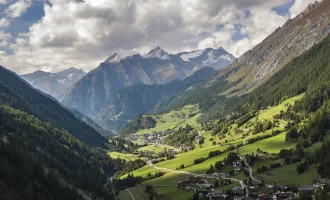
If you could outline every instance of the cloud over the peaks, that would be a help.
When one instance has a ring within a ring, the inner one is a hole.
[[[30,27],[28,32],[19,34],[10,44],[3,44],[14,53],[9,55],[3,51],[0,51],[0,63],[19,73],[25,73],[40,69],[55,71],[74,66],[90,70],[107,57],[115,52],[125,56],[134,53],[144,53],[155,47],[159,46],[172,53],[184,50],[212,47],[216,48],[222,46],[237,57],[258,43],[286,21],[291,15],[302,9],[297,4],[298,0],[294,4],[292,11],[285,16],[280,15],[272,9],[291,1],[289,0],[188,0],[164,0],[160,1],[150,0],[51,0],[44,4],[44,16]],[[17,2],[9,5],[5,11],[6,19],[0,19],[0,27],[8,27],[8,19],[21,16],[31,4],[32,0],[18,0]]]

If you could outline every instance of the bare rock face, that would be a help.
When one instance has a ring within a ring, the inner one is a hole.
[[[280,27],[263,41],[251,50],[248,51],[240,57],[231,65],[220,72],[215,78],[224,78],[232,82],[237,82],[239,83],[224,94],[229,95],[233,95],[245,93],[262,83],[270,77],[277,71],[287,64],[289,61],[298,56],[326,37],[330,32],[330,0],[325,0],[322,2],[316,2],[307,6],[307,7],[303,12],[293,19],[289,20],[281,27]]]

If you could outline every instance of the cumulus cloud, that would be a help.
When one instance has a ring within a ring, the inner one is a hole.
[[[8,40],[12,37],[10,33],[7,33],[3,31],[0,31],[0,47],[6,47],[8,44]]]
[[[266,37],[272,33],[275,29],[283,25],[288,19],[287,17],[281,16],[271,9],[253,8],[250,11],[250,17],[241,19],[238,27],[225,26],[217,31],[212,33],[212,35],[198,42],[198,49],[203,49],[209,47],[217,48],[221,45],[223,47],[234,55],[239,56],[259,43]],[[247,36],[235,41],[232,36],[238,33]]]
[[[0,0],[0,4],[7,4],[8,3],[7,0]]]
[[[278,15],[272,8],[289,2],[291,0],[243,0],[165,0],[161,1],[147,0],[82,0],[50,0],[48,4],[44,5],[45,16],[29,28],[29,32],[20,35],[9,46],[14,53],[0,57],[0,63],[8,66],[18,73],[25,73],[34,71],[38,69],[44,69],[50,71],[57,71],[74,66],[89,70],[96,67],[102,60],[116,52],[123,56],[135,53],[146,53],[152,48],[159,46],[172,53],[184,50],[192,50],[197,48],[218,47],[222,46],[237,57],[254,46],[287,20],[287,17]],[[32,0],[18,0],[20,6],[9,5],[6,13],[12,17],[18,16],[26,11]],[[235,34],[241,37],[234,38]]]
[[[5,14],[10,18],[15,18],[19,17],[26,12],[26,11],[32,4],[32,0],[19,0],[9,6],[5,11]]]
[[[0,18],[0,28],[4,28],[8,27],[10,23],[8,19],[4,18]]]

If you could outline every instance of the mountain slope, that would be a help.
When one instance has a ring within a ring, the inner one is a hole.
[[[83,199],[88,198],[113,199],[112,191],[103,187],[108,177],[112,175],[115,171],[115,164],[107,155],[105,151],[92,149],[74,137],[66,131],[55,128],[50,124],[39,120],[33,116],[21,111],[2,105],[0,109],[0,185],[1,199],[25,199],[29,200],[58,199]]]
[[[76,109],[72,109],[68,108],[69,112],[70,110],[76,118],[81,120],[90,126],[99,133],[103,135],[105,137],[111,137],[115,134],[113,132],[106,130],[96,123],[90,118],[82,114],[77,110]]]
[[[322,105],[323,100],[320,99],[313,101],[314,96],[322,96],[325,98],[329,98],[330,84],[330,56],[330,36],[329,36],[323,40],[323,41],[290,62],[282,69],[263,84],[249,94],[246,98],[249,105],[253,105],[257,109],[269,105],[274,105],[283,99],[295,96],[304,92],[307,92],[303,99],[310,99],[309,108],[318,105]],[[306,109],[310,111],[314,109]]]
[[[272,34],[254,48],[244,54],[232,64],[221,70],[204,85],[197,88],[193,91],[184,92],[180,94],[165,99],[159,103],[158,107],[164,111],[168,111],[174,109],[182,107],[187,104],[198,103],[205,115],[199,119],[207,121],[218,118],[231,109],[234,101],[238,102],[240,98],[236,96],[248,93],[267,80],[271,77],[293,59],[324,39],[330,32],[330,2],[329,0],[326,0],[321,3],[310,4],[307,9],[295,18],[289,21],[281,28],[279,28]]]
[[[195,72],[192,76],[187,78],[182,81],[176,80],[164,85],[152,85],[138,84],[130,87],[126,87],[121,89],[113,95],[112,100],[103,107],[99,113],[95,116],[95,120],[99,122],[101,126],[107,129],[113,129],[118,130],[121,126],[125,124],[134,117],[139,114],[148,113],[152,111],[157,103],[163,98],[171,94],[180,92],[190,88],[196,87],[201,82],[206,80],[216,73],[214,69],[210,67],[205,67]]]
[[[270,77],[277,71],[287,64],[291,59],[298,56],[326,37],[330,32],[330,0],[326,0],[321,3],[310,4],[303,12],[293,19],[288,21],[281,27],[259,44],[239,57],[234,63],[220,72],[210,83],[216,79],[224,78],[232,83],[236,82],[234,87],[232,87],[223,94],[228,95],[233,95],[245,93],[250,91],[254,88],[262,83]]]
[[[89,145],[95,145],[99,146],[106,142],[105,138],[104,138],[92,128],[82,121],[75,118],[73,114],[64,108],[59,104],[55,101],[47,97],[42,93],[38,91],[33,88],[21,78],[17,75],[1,66],[0,67],[0,103],[9,105],[13,107],[29,113],[37,117],[42,120],[49,122],[58,128],[64,129],[71,133],[75,137]]]
[[[57,99],[69,88],[81,79],[86,73],[82,70],[81,70],[74,68],[69,68],[69,69],[56,73],[50,73],[39,70],[35,72],[30,74],[20,76],[35,88],[41,90],[41,91],[54,97]]]
[[[215,119],[211,116],[223,116],[231,113],[227,112],[219,112],[224,106],[233,110],[237,106],[237,112],[240,113],[251,110],[258,110],[265,107],[278,104],[283,100],[300,94],[306,92],[306,95],[300,101],[303,105],[299,106],[304,108],[299,110],[314,111],[322,105],[330,96],[330,59],[328,55],[330,54],[330,35],[318,44],[315,45],[309,50],[291,61],[269,79],[250,93],[239,97],[226,98],[213,105],[204,115],[201,119]],[[236,106],[235,104],[233,99],[236,99]]]

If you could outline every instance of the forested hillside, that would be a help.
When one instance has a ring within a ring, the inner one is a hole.
[[[64,108],[59,104],[53,100],[46,96],[40,92],[34,89],[29,85],[22,79],[12,72],[0,66],[0,104],[7,104],[11,106],[22,110],[34,115],[40,119],[51,123],[58,128],[64,129],[74,136],[87,144],[101,146],[106,140],[101,135],[92,128],[82,121],[77,119],[73,114]]]
[[[88,197],[94,199],[113,199],[112,190],[102,186],[106,183],[107,178],[113,174],[117,168],[115,162],[108,157],[105,151],[98,149],[92,149],[72,136],[67,131],[54,128],[51,124],[41,121],[33,116],[21,111],[12,108],[8,106],[0,106],[0,187],[1,199],[24,199],[31,200],[62,199],[83,199],[83,197]]]

